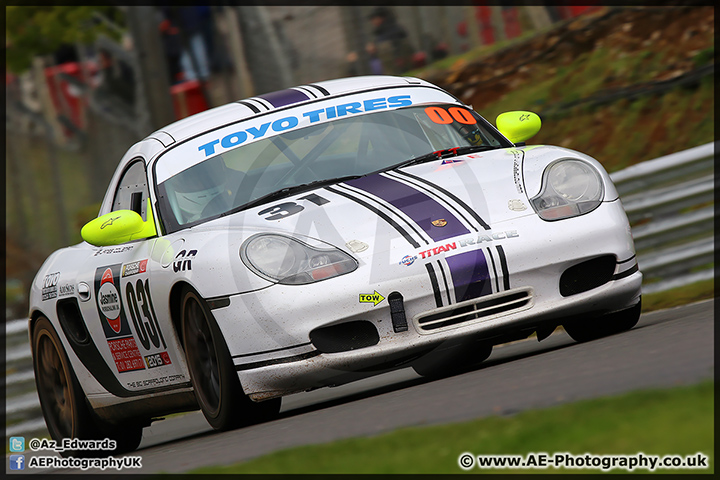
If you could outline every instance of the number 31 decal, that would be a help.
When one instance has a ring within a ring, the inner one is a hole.
[[[303,206],[291,201],[292,202],[286,202],[269,207],[258,212],[258,215],[263,215],[270,214],[270,216],[264,218],[269,221],[284,219],[305,209]],[[306,196],[298,198],[297,200],[306,200],[318,206],[322,206],[330,201],[316,194],[313,193]]]

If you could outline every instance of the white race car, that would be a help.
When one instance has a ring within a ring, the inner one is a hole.
[[[441,375],[475,365],[488,357],[493,345],[527,337],[535,331],[540,341],[561,324],[574,340],[583,341],[633,328],[640,315],[641,281],[629,225],[616,190],[601,164],[587,155],[560,147],[524,145],[540,129],[540,118],[532,112],[507,112],[497,118],[497,129],[448,92],[417,78],[376,76],[331,80],[261,95],[209,110],[165,127],[132,146],[119,163],[97,217],[82,228],[83,243],[57,251],[46,260],[31,286],[29,326],[37,387],[47,425],[53,438],[114,438],[119,452],[137,448],[143,427],[159,416],[200,408],[214,429],[230,429],[276,415],[283,395],[342,383],[409,365],[422,375]]]

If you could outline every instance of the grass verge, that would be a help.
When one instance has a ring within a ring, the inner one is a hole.
[[[323,445],[304,446],[278,452],[240,464],[202,468],[190,473],[462,473],[457,458],[464,452],[487,455],[526,454],[530,452],[568,452],[574,455],[642,454],[649,455],[693,455],[700,452],[708,457],[709,469],[681,471],[683,472],[714,473],[714,382],[708,381],[697,385],[633,392],[619,396],[594,399],[540,410],[526,411],[510,417],[490,417],[459,424],[402,429],[375,437],[349,439]],[[475,469],[470,473],[550,473],[559,471],[552,469],[485,470]],[[600,473],[600,470],[569,470],[565,473]],[[636,473],[648,473],[647,469],[636,469]],[[626,473],[615,468],[614,473]]]
[[[709,279],[666,291],[643,295],[642,301],[643,301],[642,309],[643,313],[651,311],[675,307],[707,299],[714,298],[715,294],[714,285],[714,279]]]

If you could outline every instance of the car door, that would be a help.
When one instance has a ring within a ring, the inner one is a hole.
[[[81,311],[103,361],[107,367],[94,366],[96,375],[106,388],[111,384],[116,391],[120,387],[127,392],[118,392],[126,396],[129,392],[169,388],[189,381],[181,351],[173,332],[170,320],[167,299],[153,298],[153,270],[161,266],[152,254],[158,239],[154,237],[112,246],[94,247],[79,274],[90,293],[90,301],[82,302]],[[112,210],[133,210],[145,220],[155,221],[147,210],[149,194],[144,159],[138,158],[130,162],[120,177],[115,191]]]

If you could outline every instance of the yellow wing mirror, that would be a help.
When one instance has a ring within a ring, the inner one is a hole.
[[[122,210],[114,211],[99,217],[89,222],[82,227],[81,236],[86,242],[96,246],[103,246],[118,245],[133,240],[148,238],[157,234],[153,219],[151,204],[150,199],[147,200],[147,221],[143,222],[142,217],[134,211],[130,210]]]
[[[512,142],[516,144],[523,142],[537,134],[541,127],[541,121],[539,116],[533,112],[525,111],[511,111],[500,114],[496,120],[496,124],[499,131]]]

